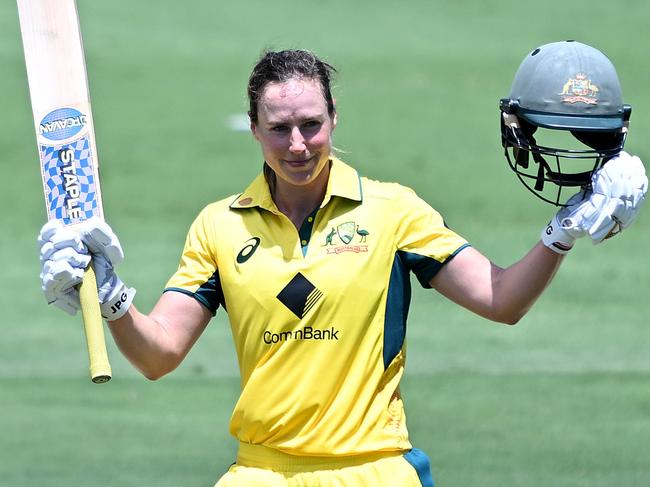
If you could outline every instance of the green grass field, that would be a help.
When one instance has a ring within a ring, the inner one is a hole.
[[[101,163],[105,213],[122,240],[127,259],[118,271],[123,279],[138,289],[138,307],[149,310],[174,270],[189,223],[205,204],[242,190],[261,168],[260,151],[249,134],[230,129],[228,120],[246,112],[245,87],[248,73],[263,48],[303,47],[313,49],[340,69],[335,90],[339,119],[334,141],[345,159],[371,178],[398,181],[412,187],[444,215],[448,223],[498,264],[508,265],[533,246],[553,208],[530,197],[507,167],[499,144],[498,99],[507,95],[514,72],[529,50],[543,43],[572,38],[600,47],[616,63],[627,103],[634,106],[627,149],[650,162],[650,123],[649,4],[638,0],[616,2],[444,1],[355,1],[141,2],[79,0]],[[554,284],[516,328],[487,323],[426,290],[415,289],[409,328],[409,359],[403,387],[413,442],[431,456],[437,486],[650,486],[650,466],[647,451],[650,440],[650,271],[646,256],[650,232],[650,208],[630,231],[598,247],[582,241],[567,259]],[[5,123],[0,135],[3,167],[0,266],[3,277],[0,311],[0,484],[13,486],[211,486],[234,459],[236,444],[226,429],[238,389],[238,372],[225,314],[220,312],[179,370],[153,384],[140,377],[108,341],[115,379],[103,386],[90,384],[80,321],[46,305],[40,291],[36,237],[45,215],[15,3],[0,2],[0,90]]]

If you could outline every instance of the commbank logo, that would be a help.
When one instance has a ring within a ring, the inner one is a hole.
[[[328,329],[318,329],[311,326],[305,326],[304,328],[297,330],[280,332],[276,333],[266,330],[263,335],[264,344],[274,344],[287,341],[308,341],[313,340],[318,341],[322,340],[329,341],[339,341],[338,333],[341,331],[332,326]]]
[[[318,289],[302,274],[298,273],[282,290],[277,296],[280,301],[299,318],[303,318],[323,296],[323,293]]]

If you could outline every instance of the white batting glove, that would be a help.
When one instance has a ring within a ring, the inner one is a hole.
[[[623,151],[606,163],[592,175],[592,185],[594,196],[600,199],[602,210],[588,232],[595,245],[629,227],[635,220],[644,202],[648,187],[648,180],[645,169],[640,159]]]
[[[546,246],[559,253],[563,254],[569,251],[577,238],[589,235],[593,243],[597,244],[630,226],[636,218],[645,200],[648,184],[645,168],[638,157],[622,152],[617,156],[610,160],[592,175],[592,191],[580,192],[573,196],[567,203],[553,218],[542,232],[542,240]]]
[[[78,234],[72,230],[62,226],[60,222],[52,221],[43,226],[37,240],[40,248],[41,272],[40,277],[44,294],[48,304],[53,304],[62,309],[70,315],[76,314],[80,306],[79,301],[79,294],[76,286],[81,283],[84,271],[91,259],[87,250],[79,238]]]
[[[565,254],[573,247],[575,240],[586,235],[597,219],[602,209],[602,200],[598,198],[593,198],[593,194],[589,191],[586,192],[582,191],[572,196],[567,202],[567,205],[559,210],[543,230],[541,235],[542,241],[548,248],[560,254]]]
[[[80,306],[78,291],[76,287],[82,280],[84,271],[92,257],[92,264],[96,274],[100,306],[103,317],[110,321],[117,319],[124,315],[135,297],[135,289],[127,288],[114,271],[114,266],[122,262],[123,252],[117,237],[109,226],[102,220],[93,218],[75,227],[75,231],[65,227],[58,221],[49,222],[42,229],[38,238],[40,249],[42,268],[41,276],[42,288],[48,303],[56,305],[70,314],[75,314]]]

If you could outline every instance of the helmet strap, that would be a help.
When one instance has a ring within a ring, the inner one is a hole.
[[[550,173],[551,169],[545,159],[537,151],[531,151],[533,158],[538,165],[538,169],[536,181],[534,189],[537,191],[543,191],[544,187],[545,177],[545,173]],[[532,132],[528,134],[528,138],[532,144],[532,146],[536,146],[537,144]]]

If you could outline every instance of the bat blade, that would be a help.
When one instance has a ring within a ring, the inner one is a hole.
[[[99,180],[97,154],[83,48],[75,0],[17,0],[30,95],[48,220],[58,219],[66,225],[74,226],[92,217],[104,218]],[[88,348],[92,381],[99,383],[105,382],[111,378],[94,273],[89,265],[80,289],[81,305]]]

